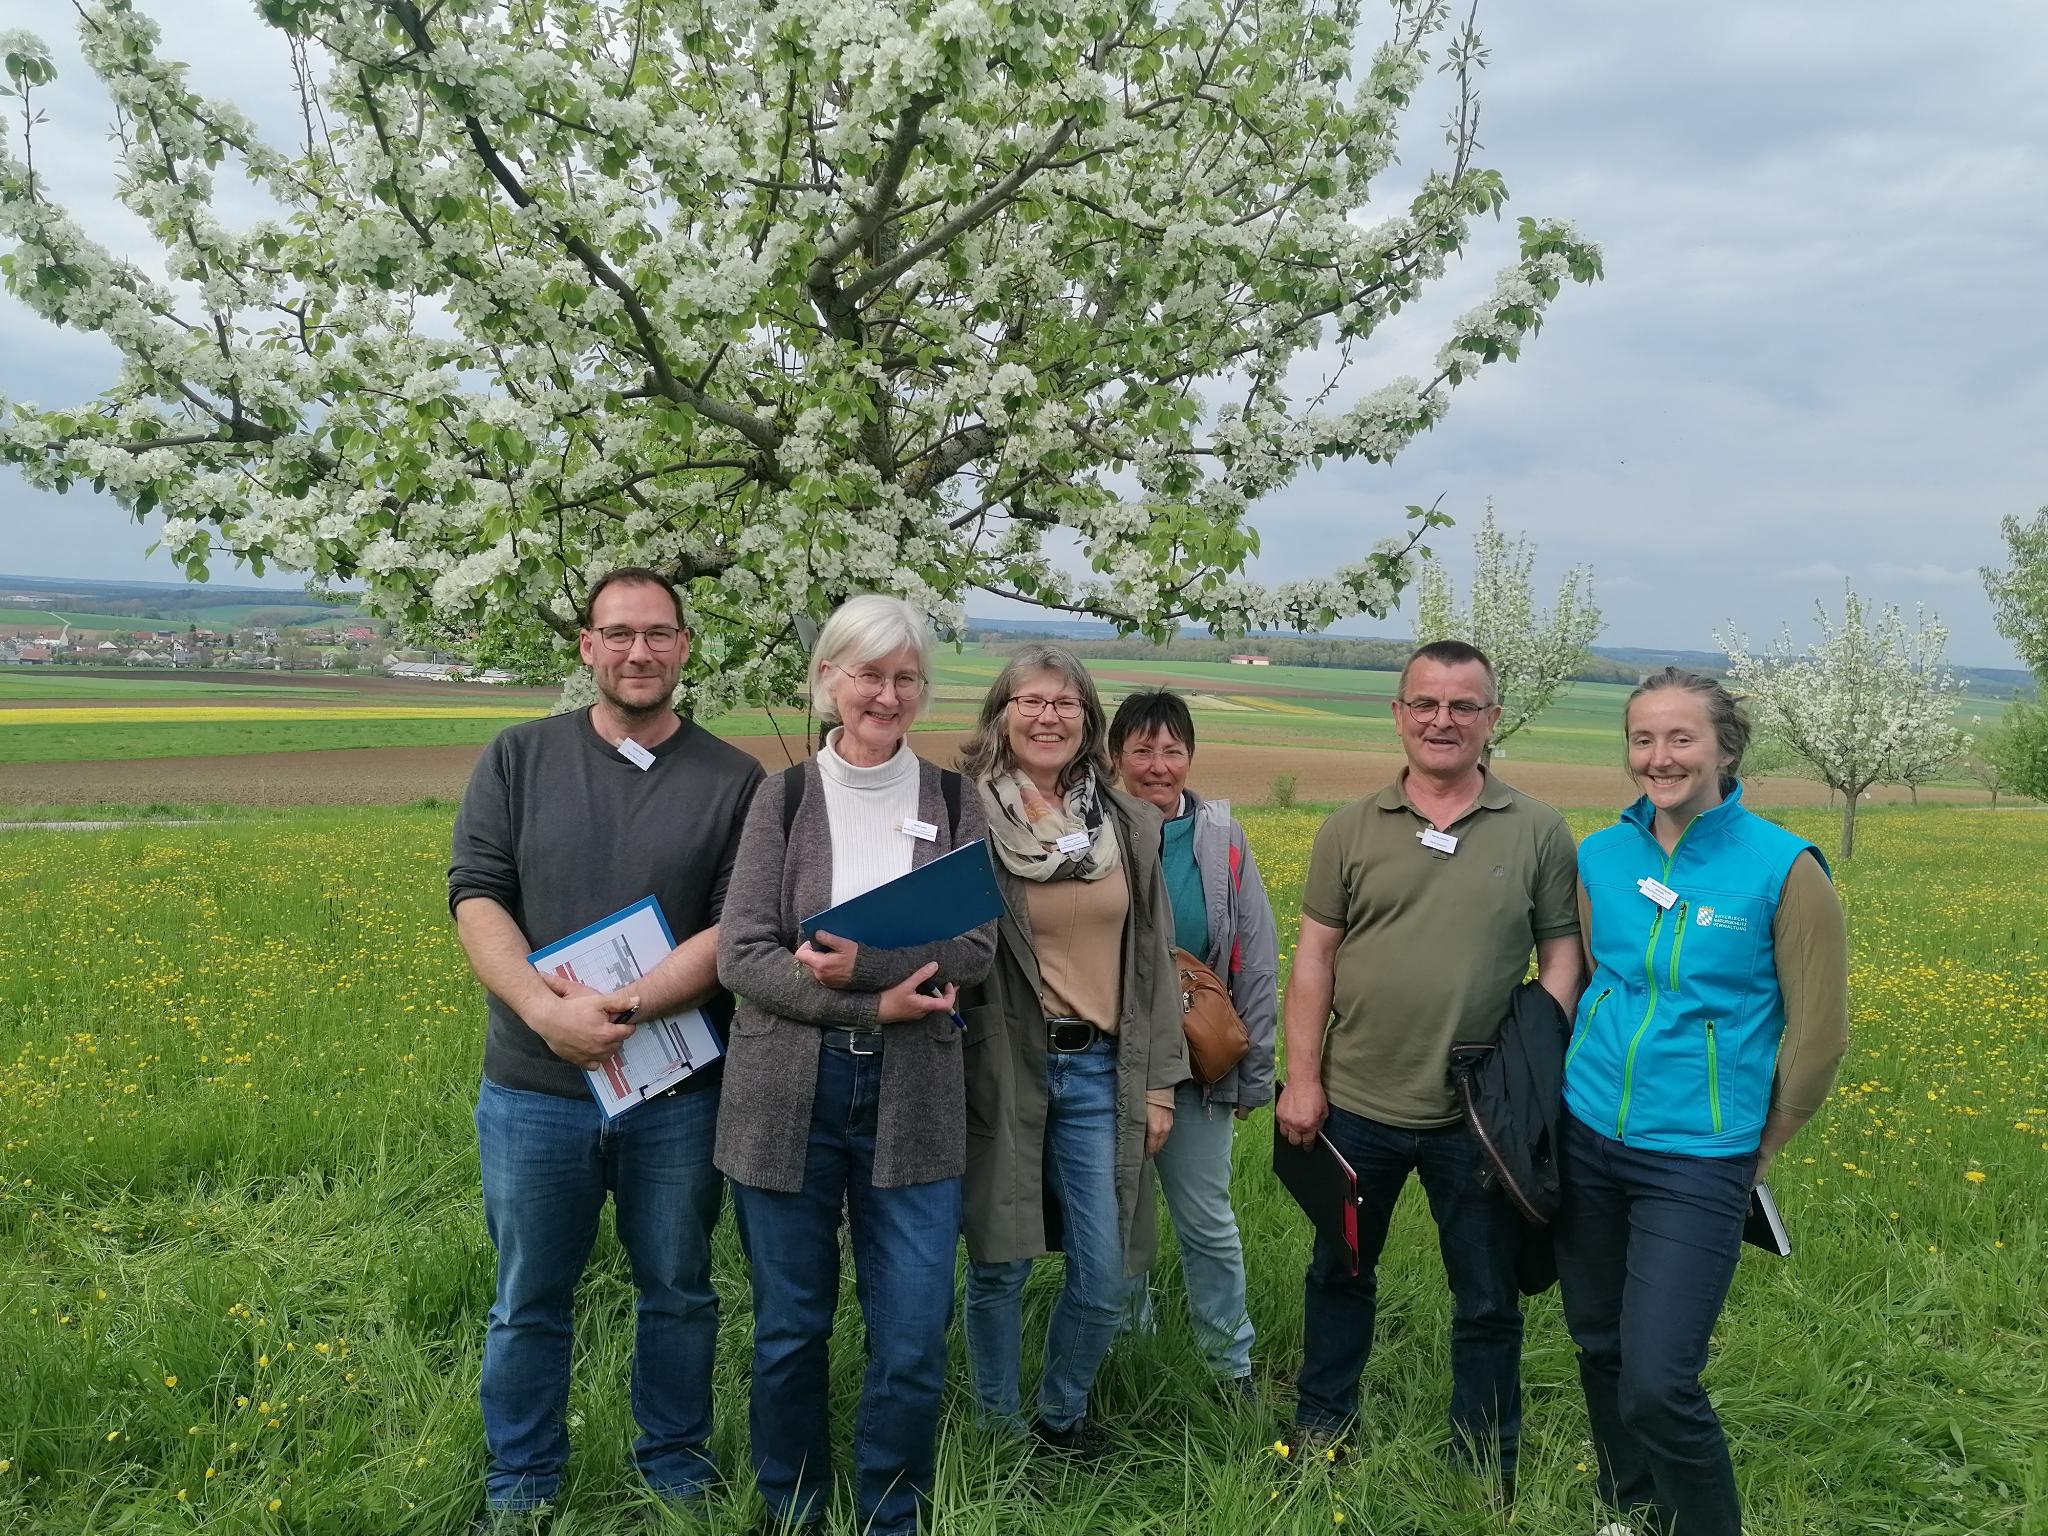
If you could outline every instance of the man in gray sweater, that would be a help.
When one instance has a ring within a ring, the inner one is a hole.
[[[717,1309],[710,1276],[710,1242],[724,1188],[711,1159],[718,1108],[717,1062],[607,1124],[583,1076],[631,1033],[628,1010],[646,1018],[701,1005],[722,1033],[732,1008],[716,981],[716,928],[748,803],[763,773],[753,759],[674,713],[671,700],[689,645],[679,594],[658,572],[628,567],[601,579],[586,605],[579,649],[600,695],[591,709],[516,725],[495,738],[477,764],[455,824],[448,894],[460,941],[490,999],[477,1123],[486,1222],[498,1255],[497,1289],[485,1340],[481,1396],[488,1453],[485,1528],[515,1530],[554,1500],[569,1449],[566,1428],[573,1295],[590,1253],[607,1190],[639,1292],[631,1405],[641,1430],[634,1461],[657,1497],[686,1503],[702,1496],[716,1475],[709,1454]],[[541,975],[525,956],[653,894],[678,946],[628,991],[606,994]]]

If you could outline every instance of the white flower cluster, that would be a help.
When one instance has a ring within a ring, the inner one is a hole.
[[[1398,217],[1360,217],[1448,13],[1440,3],[1405,4],[1354,87],[1352,37],[1320,7],[1178,7],[1156,41],[1104,46],[1130,19],[1119,0],[1040,6],[886,0],[704,0],[619,43],[611,7],[550,7],[537,27],[502,2],[422,8],[411,39],[354,0],[296,0],[294,24],[329,71],[315,103],[327,134],[310,152],[272,148],[233,106],[200,98],[126,0],[90,0],[81,14],[82,54],[122,118],[120,198],[161,244],[156,277],[98,247],[13,154],[0,150],[0,226],[14,291],[47,321],[102,334],[122,357],[107,393],[74,410],[0,402],[0,456],[39,486],[95,481],[140,514],[164,513],[166,546],[188,559],[255,558],[366,586],[372,606],[442,643],[536,653],[572,628],[573,594],[622,561],[676,571],[703,626],[689,680],[701,706],[786,693],[802,675],[790,621],[863,588],[893,591],[949,621],[976,588],[1022,594],[1161,632],[1186,616],[1230,629],[1388,612],[1414,568],[1398,540],[1321,578],[1271,590],[1243,581],[1258,503],[1321,458],[1389,459],[1447,412],[1451,390],[1487,360],[1513,356],[1565,282],[1596,276],[1599,252],[1566,226],[1524,221],[1522,259],[1454,330],[1434,379],[1397,378],[1304,410],[1284,390],[1304,355],[1333,336],[1343,358],[1447,267],[1472,214],[1499,206],[1491,172],[1439,173]],[[276,205],[242,226],[220,211],[236,169]],[[1090,570],[1078,581],[1052,556],[1077,538]],[[0,50],[47,58],[35,40],[9,33]]]

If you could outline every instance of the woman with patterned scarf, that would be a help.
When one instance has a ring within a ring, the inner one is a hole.
[[[1034,1259],[1056,1248],[1065,1252],[1065,1282],[1049,1323],[1032,1434],[1050,1448],[1093,1457],[1107,1450],[1106,1431],[1089,1416],[1090,1389],[1119,1326],[1127,1277],[1146,1271],[1157,1239],[1150,1161],[1172,1128],[1175,1086],[1189,1076],[1169,951],[1173,923],[1160,865],[1161,824],[1158,809],[1114,789],[1104,714],[1093,681],[1065,647],[1036,643],[1020,646],[987,695],[959,767],[980,789],[1005,908],[988,980],[961,993],[967,1080],[966,1234],[969,1251],[965,1325],[975,1394],[983,1420],[998,1428],[1022,1427],[1022,1293]]]

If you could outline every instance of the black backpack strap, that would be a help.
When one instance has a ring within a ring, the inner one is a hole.
[[[962,775],[954,771],[941,769],[940,774],[941,789],[949,820],[949,825],[954,845],[958,846],[963,785]]]
[[[806,764],[800,761],[787,769],[782,773],[783,793],[781,813],[782,831],[786,844],[806,793]]]

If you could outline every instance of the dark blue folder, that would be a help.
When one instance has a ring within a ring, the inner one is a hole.
[[[903,876],[800,922],[800,934],[807,942],[818,929],[865,947],[892,949],[925,945],[953,938],[1002,915],[1003,903],[985,840],[977,838]]]

